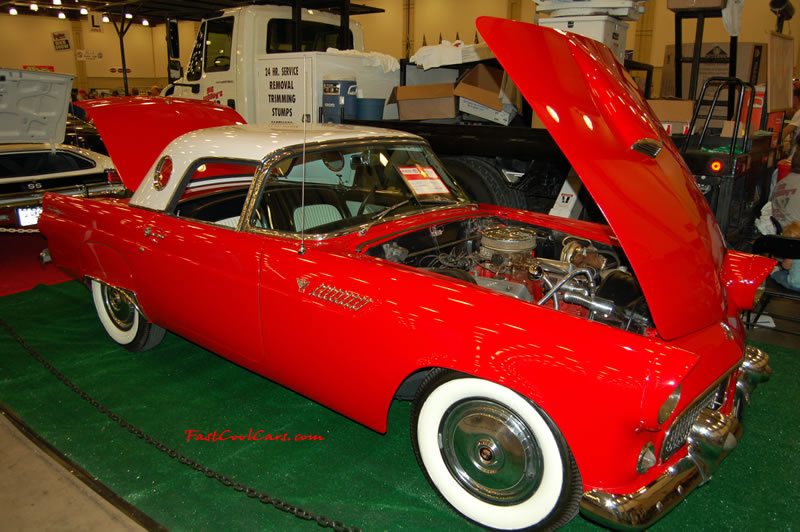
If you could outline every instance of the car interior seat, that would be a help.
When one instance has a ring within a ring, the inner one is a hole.
[[[304,208],[298,207],[294,210],[293,216],[295,229],[299,232],[302,225],[302,219],[303,211],[305,211],[305,230],[341,220],[342,216],[338,209],[332,205],[328,204],[314,204],[312,205],[306,205]]]

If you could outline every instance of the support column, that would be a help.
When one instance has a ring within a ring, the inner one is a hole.
[[[77,61],[77,50],[84,49],[82,26],[81,21],[71,21],[71,27],[73,50],[73,55],[75,63],[75,67],[76,77],[73,83],[74,88],[82,89],[88,92],[89,88],[89,84],[86,66],[86,61]]]
[[[403,15],[404,25],[403,48],[404,58],[408,60],[414,52],[414,0],[403,0]]]
[[[646,10],[640,17],[636,24],[634,43],[634,60],[644,63],[652,64],[656,64],[663,58],[651,58],[653,43],[655,13],[655,5],[647,6],[645,4]]]

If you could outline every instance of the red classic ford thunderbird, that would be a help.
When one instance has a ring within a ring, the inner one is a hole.
[[[480,18],[480,32],[570,160],[609,223],[603,225],[472,203],[422,139],[405,133],[348,126],[264,127],[245,125],[234,110],[196,101],[138,98],[96,101],[87,105],[131,194],[129,199],[74,198],[48,193],[38,225],[47,236],[54,263],[88,284],[101,321],[112,340],[134,351],[155,347],[167,329],[378,431],[387,430],[387,412],[394,397],[414,399],[410,435],[420,466],[435,490],[464,517],[492,529],[553,528],[567,523],[578,511],[611,527],[647,527],[711,476],[742,434],[738,418],[756,383],[771,374],[766,354],[746,345],[740,313],[748,308],[774,261],[728,250],[713,216],[683,161],[631,81],[608,49],[586,38],[507,20]]]

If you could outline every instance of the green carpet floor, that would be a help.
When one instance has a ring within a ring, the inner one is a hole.
[[[368,530],[457,530],[475,528],[452,512],[432,491],[415,462],[408,433],[410,403],[396,401],[391,407],[388,434],[381,435],[169,333],[162,345],[146,353],[132,354],[110,342],[97,320],[88,290],[75,281],[0,298],[0,316],[61,372],[102,403],[144,431],[192,459],[247,486],[313,512]],[[0,329],[0,400],[47,440],[129,502],[165,526],[175,530],[202,530],[224,526],[228,530],[316,530],[316,523],[302,521],[194,471],[119,427],[55,378],[5,331]],[[747,411],[744,439],[727,459],[713,481],[698,490],[659,523],[652,530],[792,530],[800,525],[800,352],[761,345],[771,353],[775,376],[757,390],[752,407]],[[186,441],[185,431],[247,433],[251,429],[274,434],[314,434],[325,438],[317,441]],[[597,526],[579,516],[565,530],[600,530]]]

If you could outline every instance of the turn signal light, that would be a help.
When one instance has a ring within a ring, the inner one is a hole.
[[[647,442],[641,451],[637,463],[637,472],[640,474],[644,474],[657,463],[654,446],[652,442]]]

